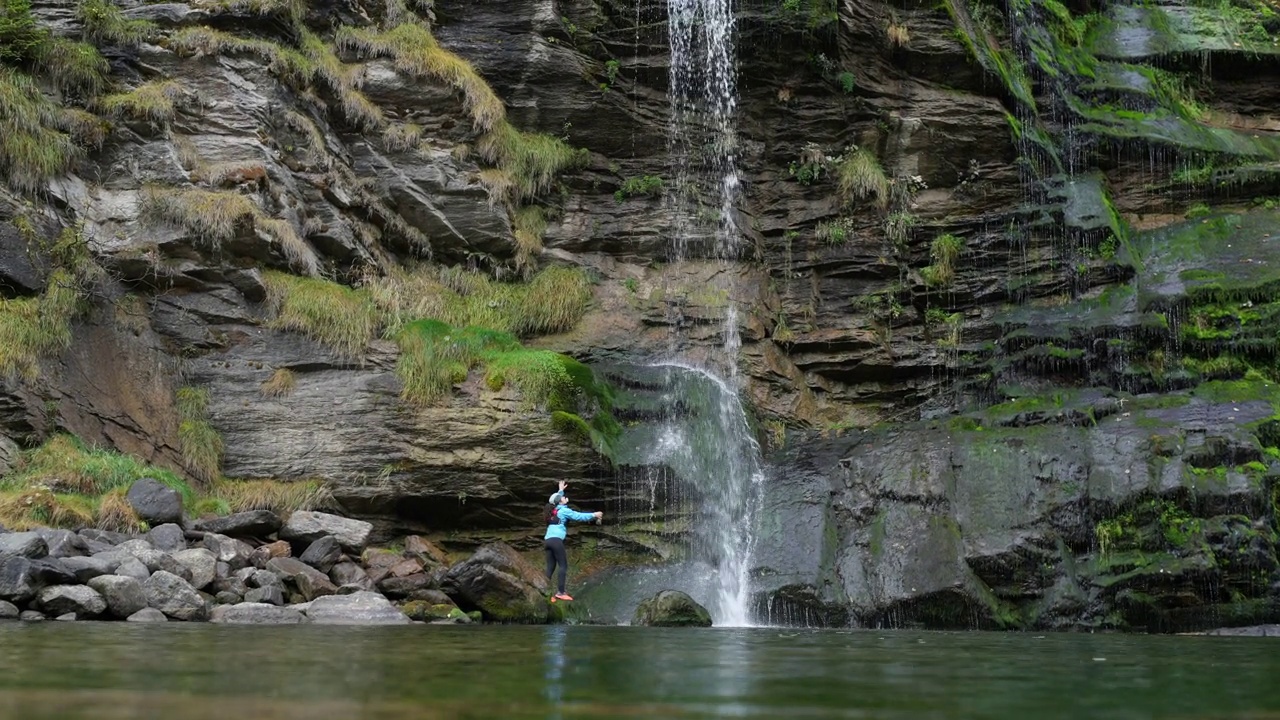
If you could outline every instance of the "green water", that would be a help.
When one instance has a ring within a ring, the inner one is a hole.
[[[151,626],[98,623],[0,624],[0,718],[50,718],[278,719],[369,718],[983,718],[1018,720],[1050,718],[1280,718],[1280,640],[1261,638],[777,630],[676,630],[617,627],[404,627],[394,628]]]

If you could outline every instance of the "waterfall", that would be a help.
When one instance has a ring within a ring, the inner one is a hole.
[[[740,626],[750,624],[749,574],[755,514],[763,478],[760,451],[741,399],[737,358],[740,345],[737,311],[733,304],[732,272],[718,274],[728,286],[716,288],[726,297],[721,346],[704,361],[691,361],[683,351],[680,323],[674,323],[671,357],[657,365],[665,368],[667,407],[693,408],[693,412],[667,418],[653,449],[653,458],[672,468],[690,488],[687,495],[695,503],[690,560],[712,568],[702,593],[716,625]],[[672,182],[665,201],[673,221],[672,262],[687,260],[694,249],[727,264],[740,257],[742,242],[734,210],[741,191],[737,168],[735,22],[732,0],[667,0],[671,54],[669,92],[671,110],[668,139]]]

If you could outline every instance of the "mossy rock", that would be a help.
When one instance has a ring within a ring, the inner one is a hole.
[[[638,626],[669,627],[712,627],[712,620],[707,610],[682,591],[664,590],[653,597],[640,603],[636,610],[632,624]]]

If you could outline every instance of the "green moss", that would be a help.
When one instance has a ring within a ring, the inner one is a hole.
[[[628,177],[614,194],[617,201],[622,202],[629,198],[644,196],[653,197],[661,197],[665,187],[663,179],[659,176],[646,175],[642,177]]]
[[[157,27],[151,21],[126,19],[118,8],[108,0],[82,0],[77,7],[77,18],[81,21],[85,39],[91,42],[133,47],[150,38],[156,33]]]
[[[222,438],[208,421],[208,410],[209,394],[207,388],[183,387],[176,392],[175,403],[180,422],[178,434],[184,461],[192,474],[206,481],[213,481],[219,474],[223,448]]]
[[[20,218],[16,222],[31,251],[48,253],[53,266],[44,291],[35,298],[0,299],[0,375],[11,377],[18,375],[33,378],[39,373],[39,359],[57,354],[71,344],[71,323],[81,312],[86,295],[101,273],[89,254],[87,244],[77,228],[68,228],[51,244],[38,237],[27,222]]]
[[[328,346],[344,358],[359,359],[363,357],[365,349],[379,328],[379,317],[377,308],[367,294],[327,280],[300,277],[274,271],[263,273],[268,293],[268,305],[273,315],[271,326],[279,329],[298,331]]]

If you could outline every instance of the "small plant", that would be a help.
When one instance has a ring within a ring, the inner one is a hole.
[[[633,295],[637,293],[639,288],[639,284],[637,280],[629,277],[625,279],[623,284],[626,290]]]
[[[808,142],[802,151],[799,161],[790,163],[788,172],[802,185],[809,186],[820,180],[831,160],[817,144]]]
[[[926,284],[932,287],[942,287],[950,285],[955,276],[955,264],[964,247],[964,240],[952,234],[944,234],[936,238],[931,245],[930,253],[933,264],[921,270],[921,275]]]
[[[838,75],[837,79],[842,89],[845,94],[852,94],[856,87],[856,78],[852,72],[844,71]]]
[[[135,120],[144,120],[156,123],[166,123],[172,120],[176,111],[176,103],[182,99],[185,93],[183,87],[175,81],[164,80],[146,83],[128,92],[108,95],[98,100],[97,105],[103,112],[118,117],[128,117]]]
[[[142,20],[131,20],[124,17],[120,9],[108,0],[82,0],[77,7],[77,18],[81,21],[85,40],[96,43],[103,43],[126,47],[135,47],[153,36],[158,29],[153,22]]]
[[[886,35],[892,47],[902,47],[908,44],[910,37],[909,30],[905,24],[898,23],[896,19],[888,24],[886,28]]]
[[[614,194],[616,200],[621,203],[628,198],[641,196],[658,197],[662,195],[665,186],[663,178],[659,176],[646,175],[642,177],[634,177],[626,179]]]
[[[870,151],[853,146],[837,163],[838,187],[843,200],[847,204],[860,199],[870,200],[879,208],[884,209],[888,205],[890,188],[888,179],[878,160]]]
[[[378,329],[379,321],[377,309],[367,294],[327,280],[300,277],[269,270],[264,276],[268,294],[267,303],[274,317],[270,324],[275,328],[301,332],[331,348],[341,357],[349,359],[363,359],[364,351]]]
[[[1212,213],[1212,209],[1206,204],[1201,202],[1195,204],[1188,208],[1185,215],[1187,219],[1198,219],[1209,215]]]
[[[262,384],[261,393],[264,397],[273,398],[283,397],[291,393],[296,385],[296,376],[294,372],[286,368],[277,368],[269,379]]]
[[[616,83],[620,71],[621,65],[619,61],[611,59],[605,63],[605,70],[608,83],[611,86]]]
[[[54,269],[50,272],[45,289],[38,297],[10,299],[0,298],[0,377],[23,376],[30,379],[38,376],[40,359],[60,352],[71,344],[71,321],[81,312],[82,302],[88,290],[102,273],[93,261],[83,238],[76,227],[64,230],[48,250]],[[30,248],[40,249],[44,243],[27,221],[20,218],[14,222]]]
[[[918,218],[911,213],[899,211],[891,213],[885,218],[884,229],[886,237],[896,249],[905,249],[911,228],[918,224]]]
[[[842,245],[848,240],[852,230],[851,221],[842,218],[835,221],[831,221],[819,223],[815,229],[815,234],[819,240],[829,245]]]
[[[175,402],[180,421],[178,434],[184,461],[192,474],[208,482],[218,477],[223,449],[222,439],[208,421],[209,394],[207,388],[183,387],[177,391]]]

